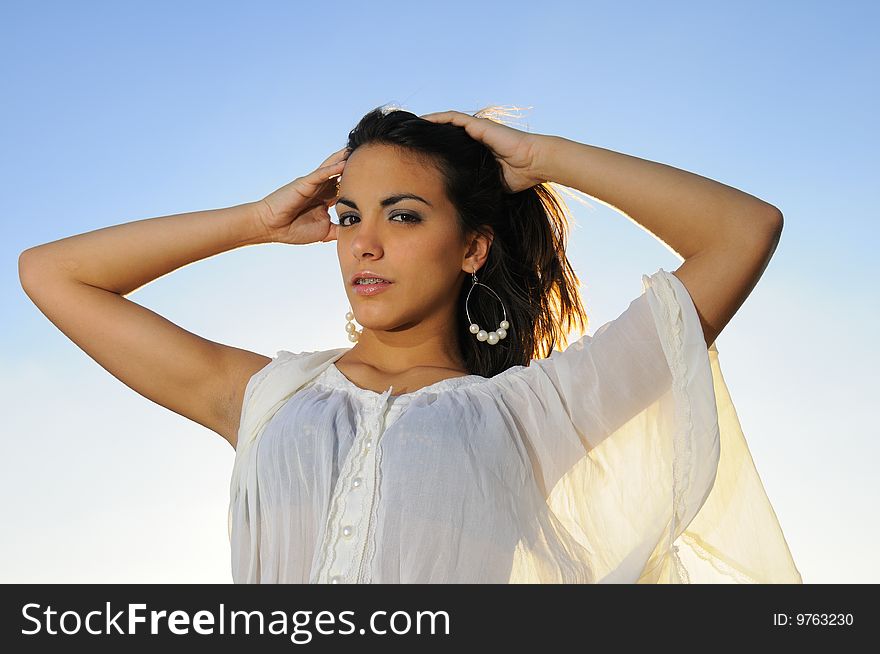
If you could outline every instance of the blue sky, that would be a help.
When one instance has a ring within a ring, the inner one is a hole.
[[[878,176],[877,4],[866,2],[675,2],[407,3],[159,2],[81,2],[3,3],[0,16],[2,234],[2,398],[6,427],[0,473],[5,531],[0,543],[0,581],[223,582],[230,581],[226,515],[233,450],[218,435],[145,399],[109,375],[47,320],[20,289],[16,257],[27,247],[121,222],[250,202],[314,168],[343,142],[361,115],[379,104],[394,103],[416,113],[454,109],[471,112],[492,103],[532,107],[519,122],[529,131],[560,136],[680,167],[746,191],[779,207],[786,218],[782,240],[760,283],[717,341],[721,365],[759,472],[805,582],[879,582],[872,563],[878,528],[880,433],[873,415],[878,357],[872,334],[880,316],[876,289],[878,216],[867,189]],[[264,245],[242,248],[180,269],[135,292],[130,298],[206,338],[264,353],[349,346],[344,329],[346,304],[334,243],[309,246]],[[609,206],[569,203],[577,221],[568,246],[591,318],[590,332],[617,315],[641,292],[641,274],[679,266],[675,254]]]

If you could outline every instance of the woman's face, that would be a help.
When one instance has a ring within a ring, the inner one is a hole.
[[[471,248],[459,230],[455,209],[446,196],[439,172],[404,150],[386,145],[369,144],[355,149],[348,158],[338,184],[338,199],[333,208],[338,217],[337,248],[341,272],[350,304],[358,322],[366,328],[375,331],[401,331],[415,328],[414,336],[424,329],[448,329],[455,316],[455,304],[465,271],[469,273],[484,262],[487,244],[479,243]],[[352,283],[352,276],[365,269],[393,282],[381,292],[371,296],[357,293]]]

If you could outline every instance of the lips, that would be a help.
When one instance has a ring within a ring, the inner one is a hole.
[[[359,284],[357,283],[353,284],[353,292],[361,296],[372,296],[385,291],[385,290],[389,289],[392,284],[391,282],[381,282],[379,283],[369,283]]]

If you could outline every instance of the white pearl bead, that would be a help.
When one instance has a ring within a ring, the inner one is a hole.
[[[357,342],[358,338],[358,334],[355,332],[348,334],[348,339],[352,342]]]
[[[366,440],[365,445],[365,449],[368,450],[369,450],[372,445],[372,439],[370,438]]]
[[[510,325],[508,321],[507,320],[503,320],[500,324],[500,327],[505,330],[509,329]]]
[[[494,332],[489,332],[487,339],[488,343],[492,345],[496,344],[500,339],[497,333],[493,331]]]
[[[478,341],[486,341],[488,337],[488,333],[484,330],[481,330],[477,333],[476,337]]]
[[[497,336],[498,334],[499,339],[502,339],[506,337],[507,333],[507,332],[504,328],[500,328],[496,330]]]
[[[354,488],[356,488],[360,487],[362,483],[362,478],[358,477],[353,480],[352,484]]]
[[[337,575],[337,576],[332,577],[330,581],[331,584],[338,584],[342,583],[342,577]]]
[[[352,333],[356,331],[356,327],[353,323],[349,322],[345,324],[345,328],[348,333]]]
[[[471,334],[477,334],[480,330],[479,324],[473,323],[469,326],[469,330]]]
[[[351,536],[353,532],[353,528],[350,526],[347,526],[343,527],[342,532],[343,536],[347,537]]]
[[[354,319],[354,315],[353,312],[350,311],[345,314],[345,317],[347,321],[351,321]]]

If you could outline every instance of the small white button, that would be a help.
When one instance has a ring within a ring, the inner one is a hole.
[[[348,537],[352,536],[353,530],[352,526],[348,525],[344,527],[343,526],[342,532],[343,536]]]
[[[342,577],[337,575],[337,576],[332,577],[330,581],[331,584],[338,584],[342,583]]]
[[[369,450],[372,445],[372,438],[368,438],[365,442],[365,450]]]
[[[353,480],[352,485],[355,489],[361,486],[362,482],[362,478],[358,477]]]

